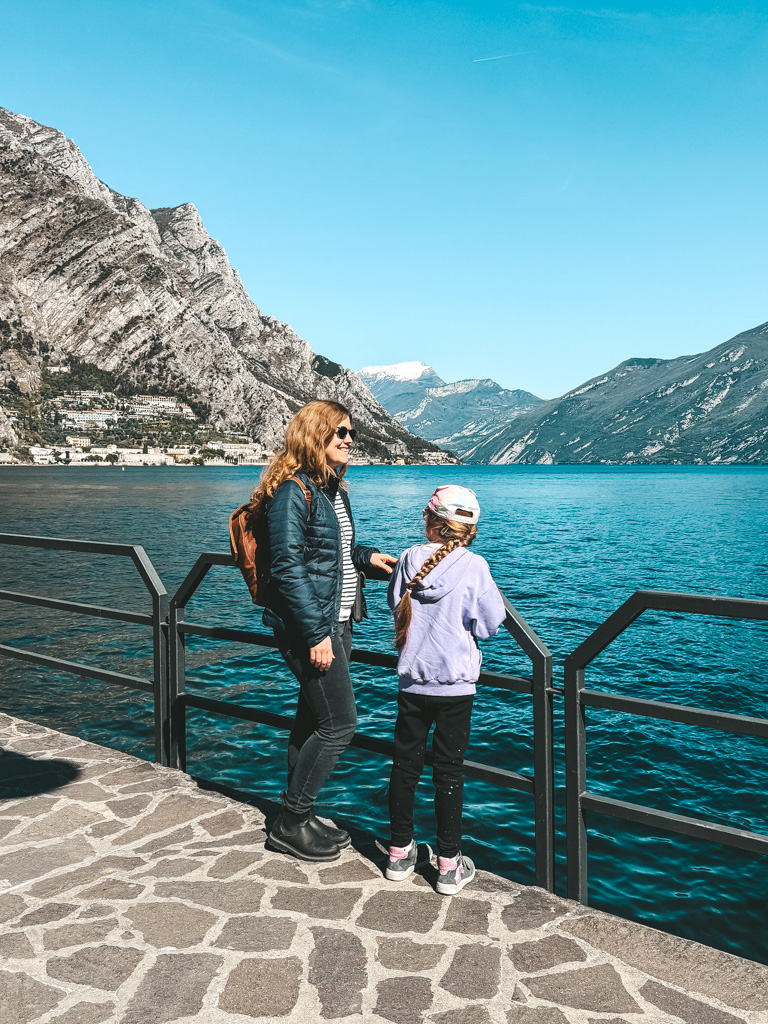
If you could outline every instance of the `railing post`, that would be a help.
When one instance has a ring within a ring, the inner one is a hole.
[[[152,614],[153,654],[154,742],[155,762],[165,766],[170,766],[170,743],[168,674],[169,667],[168,648],[168,619],[169,601],[167,593],[159,594],[153,593],[152,597],[153,609]]]
[[[169,700],[171,729],[170,758],[170,767],[186,771],[186,708],[183,700],[177,699],[185,693],[185,656],[186,652],[184,635],[179,631],[179,625],[184,619],[185,609],[183,605],[178,605],[175,599],[170,603],[169,624],[169,658],[170,662],[169,681]]]
[[[532,666],[533,733],[534,743],[534,800],[535,822],[534,848],[536,885],[553,893],[554,889],[554,768],[553,721],[551,684],[552,678],[552,655],[537,652],[531,656]]]
[[[565,661],[564,676],[565,754],[566,784],[566,837],[567,897],[584,905],[588,905],[588,875],[586,813],[582,807],[582,796],[586,788],[586,737],[584,709],[580,698],[584,683],[584,668],[577,668],[571,657]]]

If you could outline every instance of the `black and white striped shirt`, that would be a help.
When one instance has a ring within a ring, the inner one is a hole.
[[[352,541],[352,525],[344,503],[341,494],[337,492],[334,504],[334,510],[338,518],[341,534],[343,566],[343,580],[339,621],[345,621],[349,618],[356,594],[357,586],[357,576],[352,559],[351,549]]]

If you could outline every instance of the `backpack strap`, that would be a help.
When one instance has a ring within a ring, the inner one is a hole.
[[[308,487],[296,476],[292,476],[287,478],[297,483],[303,491],[307,504],[307,518],[309,522],[311,514],[311,493]]]

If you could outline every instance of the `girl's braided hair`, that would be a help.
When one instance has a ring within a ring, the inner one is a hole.
[[[476,524],[460,523],[444,519],[427,510],[425,518],[425,527],[428,534],[438,535],[442,542],[441,547],[430,556],[410,581],[397,607],[395,618],[395,645],[398,651],[405,646],[412,617],[411,590],[419,583],[451,552],[461,546],[469,547],[475,538],[477,531]]]

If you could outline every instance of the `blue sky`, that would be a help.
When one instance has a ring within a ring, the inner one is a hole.
[[[681,3],[608,5],[296,0],[273,2],[29,0],[3,12],[0,36],[0,105],[57,127],[76,141],[100,178],[151,207],[193,202],[263,311],[287,321],[319,352],[352,367],[422,358],[447,380],[483,376],[551,398],[631,356],[670,357],[704,350],[768,319],[766,288],[768,21],[758,5]]]

